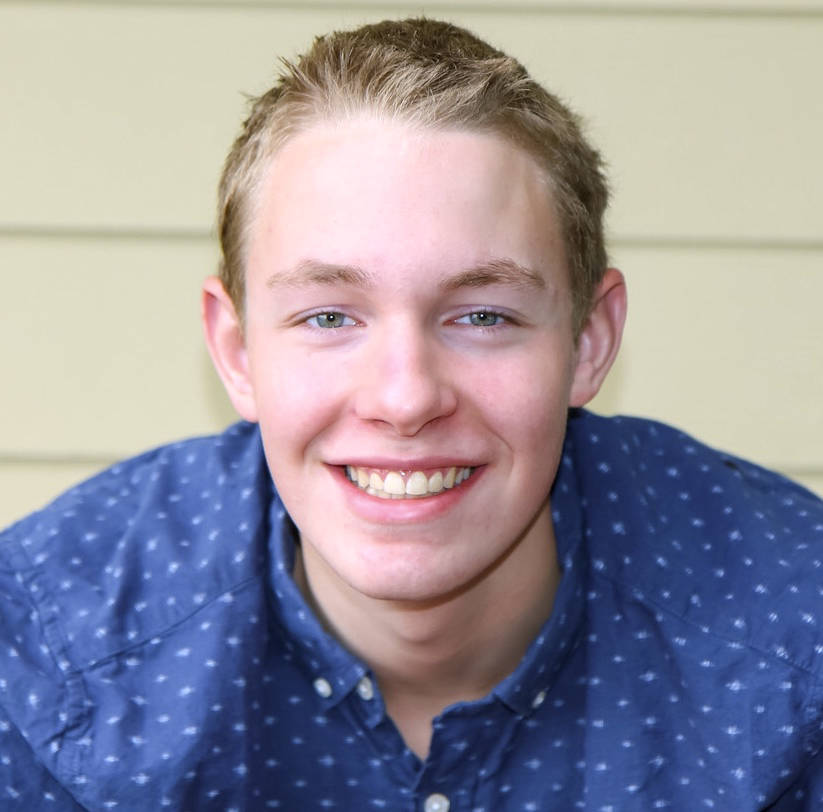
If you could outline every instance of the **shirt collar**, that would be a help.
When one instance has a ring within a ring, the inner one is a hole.
[[[557,554],[562,573],[555,597],[551,615],[529,647],[518,668],[494,689],[494,695],[522,717],[531,714],[548,699],[557,676],[578,642],[585,603],[585,556],[580,492],[575,467],[571,435],[567,434],[563,452],[551,496],[552,513],[557,547]]]
[[[354,689],[366,672],[364,665],[328,634],[303,596],[292,576],[295,562],[295,552],[299,542],[297,530],[279,498],[276,494],[270,510],[270,571],[272,600],[274,604],[274,616],[281,626],[285,648],[314,686],[325,708],[329,708],[337,704]]]

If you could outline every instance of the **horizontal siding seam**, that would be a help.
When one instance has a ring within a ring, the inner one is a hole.
[[[555,2],[536,3],[514,2],[501,6],[499,0],[476,0],[466,3],[430,0],[427,7],[439,14],[477,13],[506,14],[539,14],[573,16],[626,17],[722,18],[745,19],[823,19],[823,9],[802,4],[763,6],[754,5],[738,6],[705,3],[697,5],[675,0],[671,3],[660,2],[652,4],[637,3]],[[236,0],[121,0],[73,0],[73,6],[100,6],[113,8],[182,9],[248,10],[285,9],[301,11],[324,10],[374,11],[379,8],[397,8],[399,13],[412,13],[413,4],[399,0],[380,0],[376,3],[365,0],[350,0],[344,3],[334,0]],[[65,0],[29,0],[29,6],[65,6]]]
[[[200,242],[216,240],[216,233],[211,229],[144,227],[125,227],[59,226],[32,224],[0,224],[0,239],[39,240],[116,241],[126,242],[151,240],[161,242]]]
[[[51,226],[29,225],[0,225],[0,240],[29,240],[94,242],[142,242],[147,241],[189,243],[217,242],[217,237],[212,229],[113,227]],[[718,250],[724,251],[753,250],[773,253],[786,252],[799,252],[808,253],[823,252],[823,239],[772,239],[736,237],[674,236],[613,235],[607,239],[610,247],[635,249]]]

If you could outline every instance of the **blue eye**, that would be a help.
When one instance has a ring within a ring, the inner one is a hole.
[[[355,323],[351,318],[340,312],[330,311],[315,314],[307,319],[308,323],[314,326],[322,328],[336,328],[344,326],[350,326]]]
[[[478,327],[493,327],[502,324],[505,320],[502,314],[489,310],[478,310],[456,319],[456,323],[463,324],[467,324]]]

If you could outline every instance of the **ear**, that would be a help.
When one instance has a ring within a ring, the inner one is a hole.
[[[576,362],[570,397],[570,406],[583,406],[597,394],[616,357],[621,341],[627,310],[627,300],[625,280],[621,272],[614,268],[608,268],[596,289],[592,308],[578,340],[576,352]]]
[[[250,376],[243,328],[232,301],[218,278],[213,276],[206,279],[202,286],[201,317],[208,349],[215,367],[235,408],[244,419],[255,422],[257,418],[256,402]]]

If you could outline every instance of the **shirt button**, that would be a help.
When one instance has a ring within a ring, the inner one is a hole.
[[[368,677],[363,676],[357,685],[357,692],[361,699],[368,701],[372,700],[374,696],[374,687],[372,682]]]
[[[313,686],[318,695],[323,698],[329,698],[332,693],[332,686],[327,680],[321,677],[314,681]]]
[[[424,804],[424,812],[448,812],[450,805],[450,803],[447,797],[438,793],[434,793],[427,797]]]
[[[532,702],[532,707],[537,708],[542,705],[546,698],[546,691],[541,691],[536,694]]]

